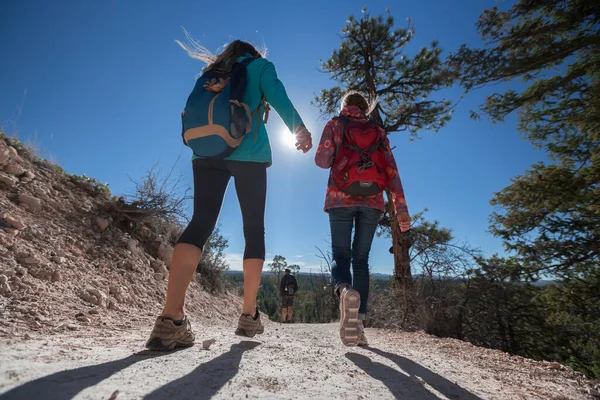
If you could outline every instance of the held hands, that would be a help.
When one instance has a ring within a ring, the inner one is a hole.
[[[296,146],[297,150],[302,151],[306,154],[312,147],[312,140],[311,133],[303,126],[298,126],[295,131],[296,141]]]
[[[398,219],[401,231],[402,232],[406,232],[411,229],[410,228],[411,221],[409,213],[403,212],[398,215]]]

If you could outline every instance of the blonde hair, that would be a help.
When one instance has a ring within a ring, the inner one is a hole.
[[[267,48],[263,45],[259,50],[251,43],[239,40],[235,40],[227,45],[219,54],[215,54],[205,47],[192,37],[188,31],[184,29],[184,33],[188,44],[185,44],[178,40],[175,41],[181,48],[187,52],[190,57],[203,61],[207,66],[202,70],[205,72],[212,70],[217,70],[222,72],[226,72],[230,71],[236,59],[248,53],[255,58],[262,58],[267,56]]]
[[[360,108],[366,115],[370,115],[377,106],[377,97],[370,103],[365,96],[360,93],[356,91],[349,91],[342,97],[341,106],[342,109],[349,106],[356,106]]]

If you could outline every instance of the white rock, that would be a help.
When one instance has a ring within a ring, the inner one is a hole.
[[[8,162],[10,158],[9,151],[7,148],[0,148],[0,166],[4,165]]]
[[[19,230],[25,229],[26,226],[19,220],[7,214],[4,214],[3,217],[4,221],[11,226],[16,229]]]
[[[64,264],[66,261],[67,260],[63,257],[57,256],[53,256],[51,259],[54,263],[59,264]]]
[[[27,194],[20,194],[18,197],[19,202],[20,202],[26,205],[30,210],[30,211],[34,212],[40,209],[42,204],[40,200],[35,197],[32,196]]]
[[[217,341],[214,339],[210,339],[202,342],[202,346],[204,350],[209,350],[209,349],[213,343],[214,344]]]
[[[4,171],[9,174],[14,175],[19,177],[23,175],[24,174],[26,170],[21,166],[15,163],[10,163],[4,167]]]
[[[8,186],[13,186],[19,182],[19,180],[13,176],[5,174],[1,172],[0,173],[0,181]]]
[[[11,158],[15,158],[19,157],[18,151],[13,147],[11,146],[8,147],[9,154]]]

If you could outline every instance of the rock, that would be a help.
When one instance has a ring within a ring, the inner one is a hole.
[[[22,263],[29,266],[36,266],[41,264],[44,262],[39,257],[35,256],[30,256],[32,257],[26,257],[26,258],[22,260]]]
[[[557,362],[552,362],[551,364],[550,362],[549,368],[552,369],[559,369],[561,368],[561,364]]]
[[[46,191],[39,187],[36,187],[34,190],[34,194],[39,198],[44,201],[46,201],[50,200],[50,198],[46,192]]]
[[[19,157],[18,151],[13,147],[11,146],[9,146],[8,149],[10,157],[16,159],[18,157]]]
[[[4,214],[3,217],[4,221],[8,224],[14,228],[18,230],[24,230],[26,226],[19,220],[7,214]]]
[[[588,394],[595,398],[600,398],[600,391],[597,390],[593,388],[588,388]]]
[[[12,292],[12,290],[8,282],[8,277],[5,275],[0,275],[0,295],[6,296]]]
[[[31,335],[28,334],[28,333],[24,333],[26,334],[22,337],[26,340],[30,340],[32,339]]]
[[[73,331],[77,331],[79,329],[76,325],[70,324],[68,324],[67,327],[67,329]]]
[[[157,281],[161,281],[165,279],[165,275],[164,275],[161,273],[154,273],[154,279]]]
[[[20,194],[18,197],[19,202],[20,202],[26,205],[30,210],[30,211],[34,212],[40,209],[41,207],[41,201],[35,197],[32,196],[27,194]]]
[[[100,313],[99,310],[98,310],[94,308],[94,309],[89,310],[88,313],[91,315],[96,315]]]
[[[138,252],[137,241],[133,239],[129,239],[128,241],[127,239],[127,246],[129,250],[134,256],[138,256]]]
[[[63,257],[59,256],[53,256],[50,260],[57,264],[64,264],[66,261],[67,260]]]
[[[78,321],[82,322],[87,323],[91,322],[89,318],[83,313],[79,312],[75,317]]]
[[[55,210],[59,211],[63,209],[61,208],[60,204],[56,201],[50,198],[46,200],[47,204]]]
[[[154,270],[154,272],[163,274],[164,276],[168,276],[168,271],[164,263],[160,260],[151,260],[150,264],[152,269]]]
[[[168,265],[170,265],[172,256],[174,250],[173,247],[163,242],[161,242],[157,250],[158,258],[164,262]]]
[[[4,165],[8,162],[10,158],[9,151],[7,148],[2,148],[4,149],[0,149],[0,166]]]
[[[34,173],[28,170],[26,170],[23,176],[24,179],[27,179],[31,181],[35,179],[36,177]]]
[[[202,346],[204,350],[209,350],[209,349],[213,343],[214,344],[217,341],[214,339],[210,339],[202,342]]]
[[[10,175],[5,174],[1,172],[0,173],[0,182],[10,187],[11,187],[17,184],[19,181],[18,179]]]
[[[26,171],[23,167],[18,164],[14,163],[9,163],[11,164],[7,164],[4,168],[4,171],[9,174],[12,175],[19,177],[23,175]]]
[[[57,282],[61,280],[61,275],[59,271],[57,270],[52,271],[51,282]]]
[[[89,287],[80,294],[80,298],[89,303],[101,306],[105,306],[107,303],[107,295],[99,289]]]
[[[107,229],[109,225],[109,221],[99,217],[98,218],[97,216],[95,221],[101,231],[103,231]]]

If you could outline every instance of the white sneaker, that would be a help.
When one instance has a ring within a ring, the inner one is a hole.
[[[345,346],[357,346],[359,343],[359,325],[360,321],[358,318],[358,312],[360,305],[360,295],[356,290],[350,287],[346,287],[342,291],[340,298],[340,309],[341,313],[339,334],[342,342]]]

